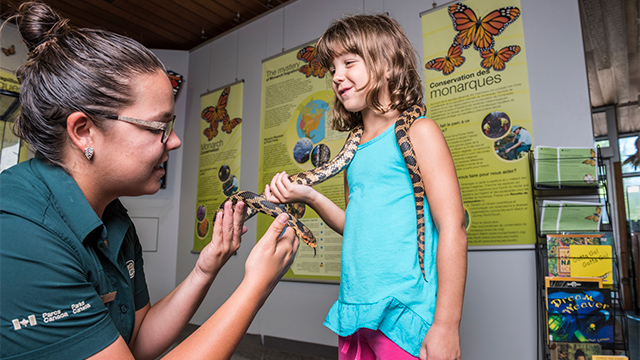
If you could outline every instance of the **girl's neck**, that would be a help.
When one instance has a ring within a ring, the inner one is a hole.
[[[400,114],[399,110],[392,110],[384,114],[377,113],[368,107],[367,109],[362,110],[362,115],[364,131],[360,143],[364,143],[376,137],[381,134],[394,124]]]

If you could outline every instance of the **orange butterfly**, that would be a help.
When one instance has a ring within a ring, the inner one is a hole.
[[[218,100],[217,106],[209,106],[204,109],[201,114],[202,119],[210,123],[210,126],[203,131],[204,135],[208,137],[209,142],[213,137],[217,136],[218,130],[218,123],[220,122],[225,123],[229,121],[229,116],[227,112],[226,107],[230,91],[230,87],[226,87],[222,92]]]
[[[303,65],[299,69],[300,72],[306,75],[306,77],[314,76],[319,78],[323,78],[328,70],[322,66],[316,57],[317,54],[315,46],[307,46],[298,51],[297,55],[297,59],[302,60],[308,63]]]
[[[207,127],[203,132],[203,133],[208,139],[210,142],[213,138],[213,137],[217,136],[218,131],[218,127],[216,122],[215,128],[211,126],[212,127]]]
[[[7,56],[10,56],[15,54],[15,47],[16,46],[12,45],[8,48],[2,48],[2,52]]]
[[[448,10],[453,23],[454,29],[459,32],[454,39],[455,43],[461,44],[464,49],[468,48],[472,43],[476,50],[484,51],[493,48],[494,44],[494,37],[502,33],[506,27],[516,20],[520,14],[519,8],[515,7],[505,7],[494,10],[479,20],[474,11],[467,6],[461,3],[457,3],[449,6]]]
[[[587,164],[593,166],[597,165],[596,164],[595,157],[595,152],[592,148],[590,151],[590,158],[584,161],[583,160],[583,164]]]
[[[234,119],[223,123],[222,128],[222,130],[229,134],[230,134],[235,127],[240,123],[242,122],[242,118],[234,118]]]
[[[171,70],[167,70],[167,73],[173,89],[174,97],[178,95],[177,94],[183,81],[183,76]]]
[[[327,69],[323,67],[317,59],[313,59],[309,64],[306,64],[299,68],[299,71],[303,73],[308,77],[313,76],[320,78],[324,77],[327,71]]]
[[[425,68],[443,72],[444,75],[448,75],[452,73],[455,69],[455,67],[460,67],[464,63],[465,59],[462,55],[462,48],[460,44],[454,44],[448,49],[447,56],[436,58],[431,60],[425,64]]]
[[[519,53],[522,47],[516,45],[512,45],[503,48],[498,51],[492,49],[480,52],[483,59],[481,63],[481,66],[486,69],[490,69],[492,67],[498,71],[502,71],[506,67],[505,63],[509,61],[512,57]]]
[[[313,46],[307,46],[303,48],[297,53],[297,59],[302,60],[303,60],[307,63],[316,58],[316,48]]]
[[[585,217],[585,219],[591,220],[595,222],[598,222],[600,218],[601,211],[601,207],[596,207],[596,212],[592,215]]]

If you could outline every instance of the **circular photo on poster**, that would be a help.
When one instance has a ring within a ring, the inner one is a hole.
[[[313,143],[311,139],[304,137],[297,141],[293,149],[293,156],[295,161],[299,163],[304,163],[308,161],[313,147]]]
[[[495,155],[503,160],[512,161],[520,160],[520,159],[525,158],[532,146],[532,138],[530,132],[526,129],[520,126],[514,125],[509,133],[494,142],[494,147]]]
[[[289,203],[291,204],[287,204],[286,208],[288,213],[298,219],[302,218],[304,216],[306,209],[306,205],[303,203]]]
[[[198,206],[197,211],[197,220],[200,222],[204,220],[206,216],[206,210],[205,206],[201,204],[201,205]]]
[[[224,182],[228,180],[230,175],[230,168],[228,165],[225,165],[221,166],[218,173],[219,179],[220,181]]]
[[[230,196],[233,194],[238,191],[239,185],[239,180],[233,175],[231,175],[230,179],[223,184],[223,192],[225,196]]]
[[[208,219],[205,218],[203,221],[199,221],[196,228],[197,232],[197,236],[201,239],[205,238],[208,232],[209,228],[209,223]]]
[[[314,167],[319,167],[323,165],[328,162],[331,158],[331,154],[330,149],[327,145],[323,144],[318,144],[313,150],[311,154],[311,161]]]
[[[497,139],[502,137],[509,132],[508,131],[511,126],[511,121],[509,116],[505,113],[501,111],[493,111],[485,116],[485,117],[481,123],[481,129],[484,136],[491,139]]]

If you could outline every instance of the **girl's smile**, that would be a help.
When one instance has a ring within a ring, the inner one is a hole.
[[[367,90],[369,83],[369,75],[364,60],[358,55],[350,53],[345,53],[336,57],[333,61],[330,70],[333,76],[333,89],[340,101],[348,111],[355,112],[360,111],[367,107],[366,98]]]

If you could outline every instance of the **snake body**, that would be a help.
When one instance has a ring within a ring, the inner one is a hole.
[[[418,257],[422,273],[426,281],[424,265],[425,236],[424,201],[425,194],[423,182],[412,145],[410,141],[408,132],[414,120],[426,114],[426,108],[422,103],[411,107],[403,112],[398,118],[394,126],[396,138],[406,164],[411,180],[414,192],[417,216]],[[297,184],[312,186],[324,182],[342,171],[350,162],[355,154],[364,129],[360,125],[352,129],[342,149],[336,157],[326,164],[311,170],[290,175],[290,181]],[[267,200],[262,193],[258,194],[247,191],[240,191],[228,197],[219,208],[218,211],[223,211],[224,203],[230,200],[234,206],[239,201],[243,201],[248,207],[246,220],[261,212],[272,217],[276,217],[281,213],[286,211],[283,206],[275,204]],[[317,243],[313,234],[300,220],[289,214],[288,225],[294,229],[298,237],[315,250]]]

